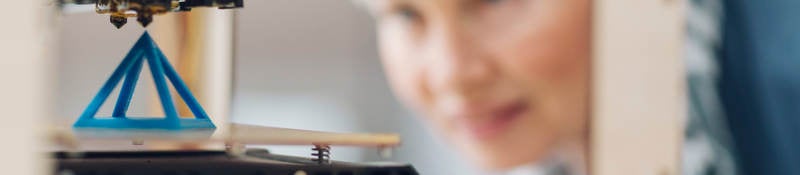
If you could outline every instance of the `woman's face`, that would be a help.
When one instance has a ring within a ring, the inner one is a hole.
[[[490,169],[502,169],[538,161],[560,144],[584,137],[587,130],[590,55],[590,0],[370,0],[377,15],[382,59],[393,89],[408,104],[424,114],[423,118],[452,143],[478,164]]]

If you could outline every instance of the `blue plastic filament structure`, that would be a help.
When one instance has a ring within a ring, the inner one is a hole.
[[[89,104],[74,125],[75,128],[97,128],[120,129],[155,129],[172,130],[195,129],[214,129],[214,125],[202,107],[193,95],[147,32],[145,32],[138,40]],[[164,118],[129,118],[126,113],[145,60],[150,68],[165,116]],[[125,76],[125,80],[121,88],[112,116],[107,118],[96,118],[95,116],[100,108],[117,85]],[[180,118],[173,103],[166,79],[172,84],[178,94],[186,103],[195,118]]]

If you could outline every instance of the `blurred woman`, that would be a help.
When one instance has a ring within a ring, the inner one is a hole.
[[[591,20],[590,16],[591,2],[587,0],[363,0],[376,15],[382,60],[393,90],[408,105],[420,113],[424,120],[477,165],[491,171],[506,172],[519,172],[523,174],[586,174],[588,161],[588,129]]]

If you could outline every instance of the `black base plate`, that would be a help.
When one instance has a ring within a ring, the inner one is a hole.
[[[186,152],[164,151],[138,152],[85,152],[77,156],[73,154],[60,152],[54,155],[57,166],[54,174],[59,175],[296,175],[305,173],[305,175],[419,175],[412,166],[404,164],[363,164],[334,161],[329,164],[319,164],[308,158],[271,154],[267,150],[259,149],[251,149],[241,156],[231,156],[221,151],[192,151]]]

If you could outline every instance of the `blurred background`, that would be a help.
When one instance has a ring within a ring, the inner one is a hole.
[[[246,2],[246,8],[236,10],[234,78],[231,118],[232,122],[301,129],[340,132],[359,132],[398,133],[404,141],[388,160],[380,158],[376,149],[367,148],[333,147],[332,156],[335,160],[362,162],[367,161],[389,161],[411,163],[423,174],[479,174],[476,169],[468,165],[452,150],[436,139],[410,111],[399,104],[386,83],[378,55],[373,20],[367,11],[348,1],[336,1],[259,0]],[[65,15],[59,18],[61,25],[57,32],[59,53],[56,59],[57,115],[63,121],[74,121],[79,115],[144,29],[133,22],[118,30],[108,23],[108,17],[90,12]],[[160,111],[160,106],[150,104],[155,97],[136,95],[133,99],[129,114],[136,116],[148,115],[154,111]],[[270,146],[270,150],[276,153],[308,157],[310,147],[298,146]],[[154,94],[155,91],[150,74],[143,74],[135,94]],[[109,116],[113,110],[107,101],[97,116]],[[156,18],[153,28],[161,18]],[[146,65],[143,71],[149,72]]]
[[[767,3],[743,0],[690,0],[685,6],[671,5],[681,1],[599,1],[594,17],[607,20],[597,22],[595,47],[603,53],[595,56],[597,66],[611,71],[595,72],[598,94],[613,98],[598,98],[593,105],[600,110],[592,116],[596,126],[593,165],[598,174],[630,174],[632,167],[662,174],[676,169],[683,174],[800,174],[800,168],[793,163],[800,160],[798,129],[800,112],[800,84],[797,74],[800,39],[796,18],[800,1],[778,0]],[[333,147],[333,159],[348,161],[390,161],[411,163],[423,174],[482,174],[429,132],[410,110],[399,104],[386,83],[378,55],[373,21],[368,13],[349,1],[305,0],[248,0],[245,8],[236,10],[232,95],[232,106],[227,117],[234,122],[250,124],[325,131],[399,133],[404,141],[389,160],[380,158],[376,150],[345,147]],[[75,120],[134,42],[145,30],[132,22],[118,31],[108,23],[108,17],[90,11],[58,16],[53,40],[56,51],[40,57],[53,57],[36,66],[47,65],[40,73],[55,77],[43,78],[44,85],[33,83],[29,94],[46,94],[42,101],[55,100],[53,113],[41,112],[50,119],[70,123]],[[153,103],[155,96],[142,95],[134,97],[129,115],[158,115],[159,107]],[[269,146],[273,152],[308,157],[310,147]],[[151,76],[142,76],[135,94],[154,94]],[[8,42],[3,48],[22,44],[43,47],[24,38]],[[19,79],[17,70],[1,69],[6,79]],[[13,98],[6,98],[2,106],[27,105]],[[668,86],[659,86],[663,79],[646,77],[665,72]],[[105,105],[98,115],[111,115],[111,105]],[[15,94],[20,89],[4,90],[4,98]],[[4,32],[4,39],[27,30]],[[20,12],[43,11],[38,5]],[[670,13],[665,15],[654,9],[668,8]],[[663,92],[682,94],[687,98],[672,96]],[[16,16],[2,15],[3,19],[14,20]],[[685,26],[685,30],[672,30],[673,26]],[[159,17],[150,28],[157,28]],[[0,132],[9,136],[15,132]],[[639,162],[649,166],[634,166]],[[662,159],[647,162],[658,156]],[[40,92],[54,90],[52,94]],[[680,153],[669,152],[678,149]]]

